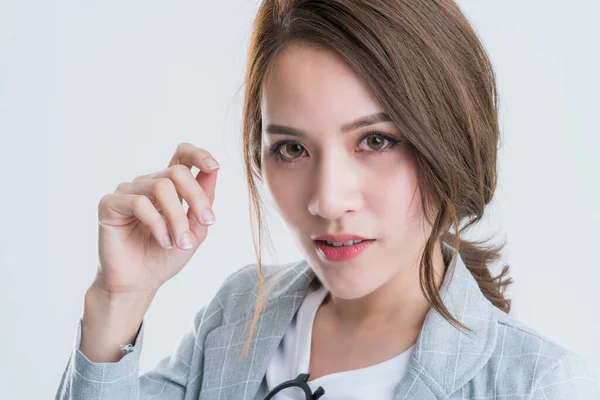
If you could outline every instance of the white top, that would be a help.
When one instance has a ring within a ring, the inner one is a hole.
[[[394,399],[394,392],[396,387],[405,374],[415,344],[404,352],[388,360],[368,367],[329,374],[312,380],[309,376],[308,384],[313,393],[320,385],[326,391],[321,400],[362,400],[367,399],[390,400]],[[295,379],[299,373],[307,373],[309,365],[313,322],[317,311],[329,291],[322,285],[315,289],[311,286],[308,293],[282,339],[275,354],[272,358],[255,400],[263,400],[269,390],[288,380]],[[305,396],[301,388],[287,388],[274,396],[272,400],[305,400]]]

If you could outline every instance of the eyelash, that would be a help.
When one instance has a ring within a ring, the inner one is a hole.
[[[369,154],[375,155],[379,155],[385,153],[395,147],[400,141],[389,135],[382,132],[369,132],[360,138],[359,143],[365,139],[372,136],[378,136],[392,143],[386,148],[382,150],[364,151]],[[279,149],[283,146],[292,143],[299,143],[295,141],[289,140],[285,140],[274,144],[269,150],[270,154],[274,156],[277,161],[280,162],[290,164],[298,161],[292,161],[283,158],[279,152]],[[300,156],[295,159],[301,158]]]

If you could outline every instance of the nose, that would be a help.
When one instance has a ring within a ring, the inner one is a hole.
[[[312,215],[319,216],[326,219],[334,220],[342,218],[346,214],[358,211],[362,206],[363,200],[360,188],[361,183],[357,173],[355,162],[351,158],[344,154],[332,154],[326,157],[320,159],[315,168],[315,175],[312,180],[312,191],[308,207],[309,211]]]

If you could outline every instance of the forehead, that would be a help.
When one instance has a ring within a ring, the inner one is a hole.
[[[343,59],[332,51],[307,45],[291,44],[278,55],[269,74],[265,79],[262,90],[261,107],[263,123],[283,123],[309,129],[329,128],[331,126],[339,126],[358,117],[384,111],[365,83]]]

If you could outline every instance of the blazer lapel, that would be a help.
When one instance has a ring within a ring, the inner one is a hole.
[[[445,305],[454,317],[473,331],[473,333],[463,332],[449,323],[433,308],[428,312],[416,344],[415,350],[409,362],[407,373],[396,388],[395,400],[418,398],[427,398],[448,399],[451,394],[458,390],[474,377],[484,366],[492,355],[496,346],[497,334],[497,318],[493,310],[493,304],[486,299],[473,276],[456,250],[446,243],[442,243],[444,252],[450,255],[451,262],[440,290],[441,297]]]
[[[315,275],[303,259],[290,268],[281,268],[269,279],[266,302],[257,321],[247,356],[240,360],[244,345],[248,337],[254,314],[254,306],[250,307],[245,317],[235,322],[218,327],[208,334],[205,341],[204,356],[204,372],[200,400],[217,399],[235,399],[254,400],[270,361],[293,317],[302,302]]]

